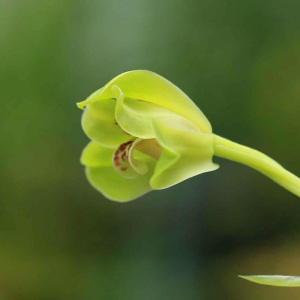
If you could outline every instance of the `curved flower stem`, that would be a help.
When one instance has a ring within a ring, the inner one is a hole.
[[[283,187],[299,197],[300,197],[300,178],[288,171],[275,161],[266,155],[256,150],[238,144],[216,135],[214,135],[214,151],[216,156],[224,158],[244,164],[250,167],[255,169],[268,177]]]

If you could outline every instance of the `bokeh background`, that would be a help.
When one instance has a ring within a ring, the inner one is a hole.
[[[300,2],[296,0],[229,0],[225,1],[209,0],[42,0],[0,0],[0,93],[1,97],[0,206],[0,298],[4,300],[78,300],[119,299],[123,300],[198,299],[252,299],[300,299],[300,289],[275,288],[256,285],[238,278],[237,274],[281,274],[300,275],[300,203],[299,199],[256,172],[244,166],[216,158],[221,167],[218,171],[195,177],[169,189],[148,194],[138,200],[125,204],[108,201],[89,185],[79,162],[80,152],[88,141],[80,126],[81,111],[75,105],[119,73],[135,69],[148,69],[163,75],[184,90],[199,106],[211,122],[216,133],[265,152],[296,174],[300,175],[300,101]]]

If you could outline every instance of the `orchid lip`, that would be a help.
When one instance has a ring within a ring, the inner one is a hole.
[[[135,178],[140,175],[144,175],[148,172],[148,168],[147,164],[140,160],[134,157],[134,151],[136,150],[145,154],[153,158],[158,159],[160,155],[161,151],[160,145],[158,143],[155,139],[144,139],[136,138],[120,145],[113,154],[112,160],[113,166],[117,173],[126,178]]]

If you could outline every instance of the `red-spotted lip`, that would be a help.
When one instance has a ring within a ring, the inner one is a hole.
[[[115,168],[119,168],[121,171],[125,171],[129,168],[123,164],[128,160],[129,155],[129,151],[133,144],[134,140],[130,140],[132,141],[129,141],[120,145],[118,149],[114,152],[113,157],[113,163]]]
[[[136,138],[120,145],[116,150],[113,155],[112,161],[114,169],[122,176],[126,178],[135,178],[141,175],[145,175],[148,171],[148,167],[146,163],[133,157],[133,151],[137,150],[158,160],[160,153],[160,147],[156,140],[152,139],[144,139]]]
[[[132,140],[122,144],[117,148],[113,155],[113,164],[114,168],[116,171],[118,173],[122,176],[129,179],[138,177],[139,175],[143,175],[147,173],[148,169],[147,165],[141,161],[137,160],[133,158],[133,153],[134,147],[142,140],[137,138],[137,139]]]

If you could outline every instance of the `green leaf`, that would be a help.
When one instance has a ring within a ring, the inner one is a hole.
[[[238,276],[249,281],[260,284],[265,285],[275,286],[282,287],[300,287],[300,276],[292,276],[272,275],[261,275],[241,276],[242,275]]]

